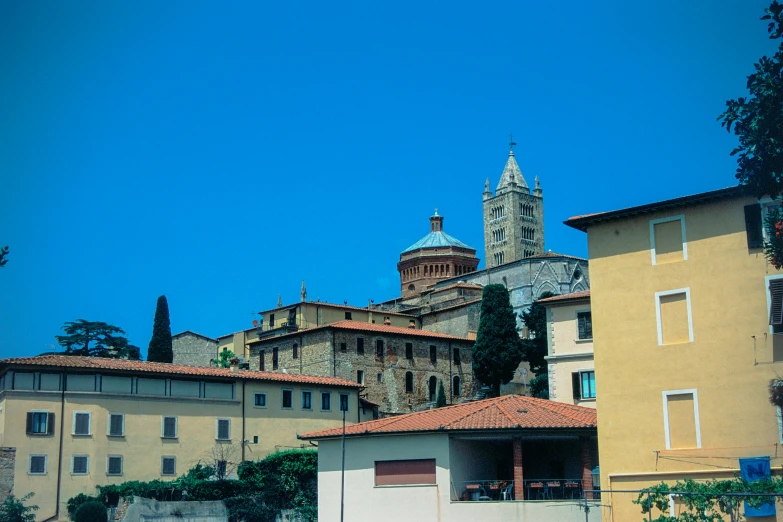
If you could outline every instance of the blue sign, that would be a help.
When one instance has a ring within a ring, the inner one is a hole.
[[[770,457],[751,458],[739,459],[740,470],[742,478],[749,482],[753,482],[765,478],[770,477],[771,473],[770,468]],[[763,504],[757,508],[754,508],[745,503],[745,514],[746,518],[757,517],[775,516],[776,513],[774,501],[766,504]]]

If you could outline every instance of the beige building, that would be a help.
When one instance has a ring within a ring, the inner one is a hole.
[[[772,296],[783,302],[783,295],[771,295],[770,285],[783,279],[783,274],[767,262],[762,250],[762,217],[770,203],[745,196],[740,188],[729,188],[630,208],[569,219],[566,224],[586,232],[592,278],[591,301],[594,334],[601,486],[605,490],[637,490],[664,481],[671,484],[681,479],[731,479],[739,469],[739,459],[748,457],[769,458],[773,470],[783,464],[780,412],[770,403],[768,384],[783,374],[780,340],[780,318],[770,314]],[[631,502],[637,495],[618,492],[603,493],[604,519],[621,522],[642,519],[639,507]],[[677,514],[683,507],[675,500],[669,514]]]
[[[593,354],[592,316],[590,306],[590,290],[539,299],[537,303],[546,307],[548,354],[546,358],[548,365],[549,399],[556,401],[588,407],[595,407],[596,396],[595,387],[595,374]]]
[[[197,367],[124,360],[51,355],[47,356],[0,360],[0,445],[5,465],[13,464],[12,484],[0,483],[0,493],[21,496],[35,491],[33,502],[39,506],[38,519],[67,518],[66,500],[80,493],[95,493],[95,486],[135,480],[173,479],[199,462],[217,467],[219,471],[231,475],[242,460],[257,460],[276,450],[302,446],[296,434],[342,425],[341,405],[347,405],[347,421],[351,423],[372,418],[372,410],[361,410],[359,395],[360,385],[337,378]]]

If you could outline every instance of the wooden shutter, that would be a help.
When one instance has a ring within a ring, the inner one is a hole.
[[[581,400],[582,396],[581,391],[581,381],[579,372],[572,372],[572,384],[573,400]]]
[[[163,457],[162,468],[162,475],[174,475],[176,472],[176,461],[174,457]]]
[[[421,459],[413,460],[375,461],[375,472],[376,486],[391,485],[436,484],[436,468],[435,459]]]
[[[763,245],[763,231],[761,213],[761,207],[758,203],[744,206],[746,228],[746,232],[748,248],[761,248]]]
[[[163,438],[176,438],[176,417],[164,417],[164,423]]]
[[[229,440],[229,420],[225,419],[218,419],[218,439],[223,440]]]
[[[55,414],[51,412],[47,414],[47,419],[46,434],[49,435],[53,435],[54,433]]]
[[[90,431],[89,420],[90,422],[90,415],[86,413],[76,413],[75,416],[74,435],[89,435]]]
[[[118,414],[110,414],[110,435],[115,436],[123,436],[123,416]]]
[[[779,325],[783,324],[783,279],[774,279],[769,282],[770,302],[770,316],[769,325]]]
[[[26,423],[26,434],[30,435],[31,434],[33,433],[33,412],[27,412]]]
[[[581,339],[585,339],[586,337],[586,326],[584,318],[584,314],[580,313],[579,315],[578,313],[578,338]]]
[[[83,474],[87,473],[87,456],[73,456],[73,474]]]

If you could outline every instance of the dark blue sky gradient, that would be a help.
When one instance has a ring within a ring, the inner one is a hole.
[[[561,225],[568,216],[612,209],[733,185],[736,161],[728,155],[736,141],[715,122],[727,99],[743,95],[753,62],[774,48],[760,19],[766,0],[666,2],[401,2],[102,2],[0,2],[0,245],[11,245],[10,262],[0,272],[0,356],[24,356],[50,350],[62,323],[79,318],[108,321],[126,329],[132,342],[147,350],[157,296],[167,294],[174,333],[188,328],[213,337],[251,326],[252,312],[297,300],[303,278],[311,298],[360,305],[398,296],[398,253],[427,233],[434,206],[445,216],[445,230],[483,253],[481,194],[487,176],[495,187],[507,156],[509,131],[517,143],[517,159],[529,184],[539,175],[545,198],[546,248],[586,257],[586,236]]]

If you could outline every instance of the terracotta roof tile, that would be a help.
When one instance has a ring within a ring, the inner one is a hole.
[[[311,328],[301,330],[280,336],[268,337],[250,341],[249,344],[253,344],[261,342],[272,342],[282,338],[304,334],[318,330],[322,330],[332,328],[343,330],[350,330],[368,332],[375,332],[391,334],[408,335],[429,338],[436,338],[463,341],[468,341],[468,339],[451,335],[419,329],[408,328],[349,320],[345,320],[322,326]]]
[[[474,431],[520,429],[595,429],[597,425],[596,410],[547,400],[515,395],[501,397],[472,402],[351,425],[346,427],[346,436],[444,431]],[[334,428],[299,435],[300,439],[318,439],[336,437],[342,435],[342,428]]]
[[[30,366],[40,366],[62,368],[71,368],[89,370],[107,370],[207,377],[216,377],[252,380],[321,385],[329,385],[356,388],[362,387],[358,383],[338,378],[242,370],[232,373],[230,369],[188,366],[163,363],[107,358],[54,355],[42,355],[42,356],[22,358],[10,358],[0,360],[0,369],[11,365]]]
[[[543,304],[547,304],[565,301],[581,299],[590,298],[590,290],[586,290],[584,291],[574,292],[550,297],[542,299],[537,300],[536,303]]]

